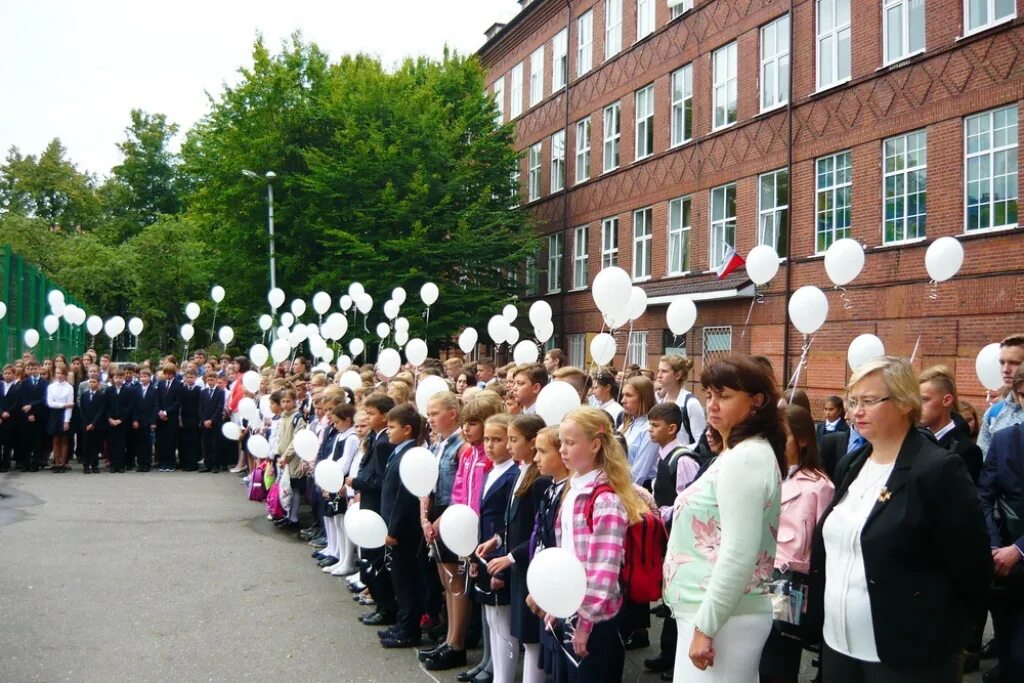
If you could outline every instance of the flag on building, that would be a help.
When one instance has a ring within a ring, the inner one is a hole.
[[[732,246],[728,246],[724,255],[722,262],[716,270],[718,279],[722,279],[726,277],[731,273],[741,266],[745,265],[745,260],[738,254]]]

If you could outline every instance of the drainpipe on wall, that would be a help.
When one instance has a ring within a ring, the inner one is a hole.
[[[568,11],[566,27],[566,60],[567,64],[564,91],[565,104],[564,109],[564,173],[562,193],[563,205],[562,252],[561,313],[561,325],[560,342],[558,346],[568,353],[568,343],[566,331],[567,317],[567,295],[569,291],[571,273],[569,267],[571,260],[566,253],[568,249],[569,191],[568,166],[569,153],[568,140],[570,108],[570,85],[571,81],[569,68],[572,40],[572,21],[573,17],[572,0],[565,0]]]
[[[790,350],[789,335],[790,321],[788,309],[788,302],[791,290],[792,260],[791,247],[793,231],[792,221],[793,153],[792,123],[793,117],[793,36],[795,23],[794,18],[794,0],[789,1],[789,19],[790,23],[789,38],[789,50],[790,58],[788,67],[789,77],[789,92],[787,98],[787,205],[789,209],[789,216],[785,249],[786,266],[784,300],[784,320],[783,369],[782,379],[784,385],[788,383],[788,379],[790,375]]]

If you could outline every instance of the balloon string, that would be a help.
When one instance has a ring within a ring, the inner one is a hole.
[[[617,401],[621,402],[622,393],[625,382],[625,375],[626,369],[629,359],[629,348],[632,336],[633,326],[633,322],[631,319],[627,338],[623,364],[622,369],[623,381],[619,388],[619,394],[617,398]]]
[[[570,662],[577,668],[579,667],[580,663],[570,651],[565,648],[563,638],[554,629],[551,624],[547,623],[545,625],[546,630],[551,633],[561,649]],[[568,621],[566,621],[566,631],[565,635],[569,635],[575,631]]]
[[[758,301],[756,297],[757,291],[755,284],[755,296],[752,300],[744,323],[743,330],[741,334],[741,338],[745,338],[750,322],[755,303]],[[763,294],[761,294],[762,300],[761,302],[763,303]]]
[[[853,303],[849,300],[847,291],[844,286],[836,285],[835,289],[838,289],[840,292],[840,298],[842,302],[844,310],[851,310],[853,307]]]
[[[915,346],[911,355],[910,360],[912,364],[915,359],[918,351],[921,338],[921,335],[919,334],[915,343]]]
[[[802,354],[800,360],[792,378],[790,384],[792,390],[790,400],[795,395],[795,391],[798,385],[800,375],[807,362],[807,358],[810,347],[813,342],[814,338],[804,334],[804,343],[802,349]]]
[[[219,304],[215,302],[215,305],[212,320],[210,336],[211,338],[211,344],[214,337],[217,312]]]
[[[937,300],[939,295],[937,286],[938,284],[936,280],[931,280],[930,285],[930,290],[928,295],[929,299],[933,301]]]

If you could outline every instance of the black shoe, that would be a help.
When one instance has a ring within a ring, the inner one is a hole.
[[[427,659],[424,663],[425,668],[431,671],[446,670],[455,668],[465,666],[467,658],[465,650],[455,650],[446,644],[438,654]]]
[[[354,594],[361,593],[367,587],[361,582],[356,582],[358,583],[348,585],[349,592]]]
[[[999,665],[998,664],[983,674],[982,679],[984,683],[1001,683],[1002,679]]]
[[[213,470],[210,469],[205,467],[198,470],[199,473],[209,473],[213,471]]]
[[[482,674],[486,676],[485,672],[476,668],[461,672],[457,675],[456,679],[461,682],[464,683],[475,681],[486,680],[476,678]]]
[[[421,646],[421,637],[413,637],[407,638],[398,636],[400,637],[381,638],[381,646],[387,649],[401,649]]]
[[[997,658],[998,654],[996,648],[996,642],[994,638],[984,643],[979,653],[980,659],[984,660]]]
[[[325,556],[317,565],[322,568],[335,565],[339,560],[338,558],[331,556]]]
[[[443,650],[448,647],[446,643],[442,643],[433,647],[425,649],[419,651],[417,655],[419,662],[426,662],[428,659],[437,655]]]
[[[91,472],[90,468],[86,467],[84,467],[83,470],[83,474],[90,474]]]
[[[645,659],[643,663],[645,668],[650,671],[658,673],[673,670],[674,666],[674,661],[666,658],[661,655],[656,657]]]
[[[385,629],[381,629],[377,631],[378,639],[393,638],[398,637],[398,633],[395,626],[392,626]]]
[[[395,615],[390,613],[378,611],[359,618],[364,625],[371,626],[387,626],[394,625],[397,620]]]
[[[646,648],[650,646],[649,636],[645,630],[632,633],[628,638],[623,641],[624,649],[627,651]]]
[[[311,554],[311,558],[313,558],[317,560],[321,560],[325,557],[326,557],[323,553],[318,550],[314,550]]]
[[[671,669],[660,674],[660,681],[673,681],[674,671]]]

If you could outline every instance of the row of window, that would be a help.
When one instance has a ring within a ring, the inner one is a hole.
[[[1017,226],[1018,172],[1018,111],[1015,105],[968,116],[964,119],[965,171],[964,227],[968,232]],[[883,140],[883,244],[895,244],[925,238],[927,213],[927,130],[917,130]],[[851,236],[853,170],[851,153],[848,149],[815,160],[815,254],[824,253],[835,240]],[[782,254],[787,243],[789,222],[789,177],[787,169],[778,169],[758,176],[758,210],[757,243],[769,245]],[[728,248],[736,246],[736,183],[729,183],[709,190],[709,271],[720,265]],[[691,195],[668,201],[666,276],[689,274],[691,267]],[[652,278],[653,208],[647,207],[633,211],[632,253],[631,274],[636,282]],[[589,226],[579,226],[573,230],[572,289],[584,289],[590,284]],[[618,265],[619,217],[607,217],[600,222],[601,268]],[[547,293],[555,293],[562,289],[563,233],[548,235]],[[535,259],[527,263],[527,295],[540,293]],[[533,180],[534,155],[531,148],[531,184]],[[538,179],[539,175],[539,150],[536,155]]]
[[[851,78],[851,0],[815,0],[816,18],[816,86],[819,91],[845,82]],[[766,111],[785,104],[789,96],[789,18],[787,14],[760,28],[760,111]],[[884,64],[895,63],[925,50],[925,0],[881,0]],[[713,130],[736,122],[737,45],[733,42],[712,52],[713,82]],[[964,0],[964,24],[966,33],[973,33],[1014,18],[1016,14],[1015,0]],[[593,69],[594,33],[594,8],[576,19],[576,78]],[[604,0],[605,29],[604,56],[606,60],[622,51],[623,0]],[[569,79],[569,35],[565,27],[551,40],[552,68],[550,96],[565,87]],[[545,44],[529,56],[529,107],[539,104],[545,97]],[[514,119],[523,113],[525,60],[513,67],[507,77],[510,82],[510,118]],[[636,0],[637,41],[654,32],[654,0]],[[505,75],[494,83],[498,123],[505,123]],[[676,19],[692,7],[692,0],[673,5],[671,18]]]
[[[704,326],[700,332],[702,340],[701,344],[703,363],[705,367],[716,360],[732,352],[732,326]],[[626,342],[626,363],[647,367],[649,330],[630,330]],[[568,344],[569,364],[578,367],[586,367],[588,337],[593,336],[585,333],[568,334]],[[687,355],[686,335],[678,336],[674,335],[668,330],[662,330],[662,353],[669,354]]]

